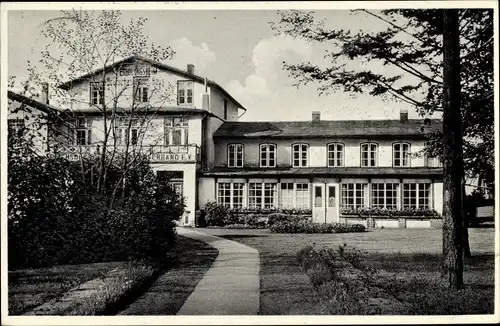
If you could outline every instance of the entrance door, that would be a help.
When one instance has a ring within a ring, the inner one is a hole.
[[[326,217],[326,222],[329,223],[335,223],[339,222],[338,207],[339,206],[338,199],[339,199],[338,192],[338,185],[334,184],[327,184]]]
[[[324,223],[325,221],[325,185],[323,184],[313,184],[313,207],[312,211],[313,217],[313,222],[320,223]]]

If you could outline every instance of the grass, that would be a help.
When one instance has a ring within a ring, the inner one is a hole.
[[[447,300],[457,307],[464,314],[488,310],[492,313],[494,277],[494,229],[471,229],[469,235],[473,259],[467,261],[464,275],[467,289],[450,301],[450,294],[445,290],[434,291],[439,276],[442,239],[442,230],[434,229],[375,229],[364,233],[330,234],[276,234],[263,230],[203,229],[204,232],[219,236],[245,244],[258,250],[261,258],[261,301],[260,314],[287,315],[299,314],[304,315],[331,314],[306,275],[301,269],[296,259],[297,252],[308,245],[335,248],[344,244],[360,249],[362,253],[360,259],[363,264],[378,270],[377,283],[384,291],[399,294],[398,300],[412,304],[412,314],[437,313],[439,300]],[[447,307],[444,302],[439,309],[453,312],[451,307]],[[334,302],[326,302],[331,306]],[[425,282],[431,282],[426,287]]]
[[[9,315],[21,315],[46,302],[60,297],[67,291],[76,286],[90,280],[104,275],[112,269],[126,265],[122,262],[111,262],[107,263],[102,263],[75,265],[62,265],[49,268],[27,269],[9,271],[8,276],[8,305]]]
[[[440,272],[441,256],[437,254],[373,254],[362,254],[361,261],[366,266],[376,269],[377,273],[374,279],[374,284],[388,292],[400,301],[412,307],[411,314],[420,315],[426,314],[437,315],[476,314],[494,314],[494,254],[477,255],[465,260],[464,268],[464,277],[465,289],[458,291],[449,290],[446,284],[442,281]]]
[[[159,277],[145,293],[119,313],[121,315],[175,315],[192,292],[205,273],[210,267],[218,255],[218,251],[214,248],[202,242],[180,236],[178,236],[177,245],[175,249],[171,253],[174,258],[174,263],[168,271]]]
[[[216,249],[197,241],[179,236],[176,247],[165,256],[168,261],[166,266],[167,272],[160,276],[160,270],[144,263],[111,262],[80,265],[62,265],[49,268],[17,270],[9,272],[9,315],[19,315],[27,313],[31,315],[112,315],[122,312],[122,314],[136,314],[142,309],[143,314],[154,314],[153,307],[163,307],[161,314],[175,314],[193,290],[206,271],[211,265],[218,253]]]

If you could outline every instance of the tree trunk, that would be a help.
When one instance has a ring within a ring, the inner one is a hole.
[[[443,202],[443,268],[442,273],[443,279],[447,278],[449,287],[457,289],[463,288],[463,249],[462,245],[463,233],[462,198],[463,159],[460,102],[460,60],[458,10],[454,9],[448,9],[443,11],[443,135],[443,156],[444,166],[443,183],[444,187]]]

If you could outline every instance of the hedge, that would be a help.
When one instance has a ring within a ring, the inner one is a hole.
[[[249,209],[245,208],[239,209],[230,209],[215,202],[210,202],[205,205],[203,209],[197,212],[197,225],[202,227],[206,226],[211,227],[253,228],[266,228],[271,226],[278,222],[287,221],[309,221],[312,217],[308,214],[307,216],[308,210],[269,210]]]
[[[276,223],[270,227],[270,231],[276,233],[340,233],[363,232],[365,231],[365,226],[358,224],[327,223],[315,223],[310,221],[299,220],[295,221],[281,221]]]
[[[9,155],[8,178],[8,258],[9,268],[41,267],[62,264],[76,264],[116,260],[150,260],[157,263],[162,260],[175,241],[175,221],[180,218],[184,208],[181,198],[164,182],[158,182],[147,161],[140,162],[134,171],[129,171],[131,182],[121,195],[116,197],[114,204],[110,204],[112,189],[98,193],[89,180],[82,179],[80,162],[71,162],[59,157],[33,157]],[[119,171],[114,166],[109,172],[109,181],[118,180]]]

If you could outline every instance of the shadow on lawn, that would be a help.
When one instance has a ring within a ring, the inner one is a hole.
[[[257,235],[238,234],[234,235],[221,235],[218,237],[224,238],[229,240],[245,238],[260,238],[269,237],[266,235]]]

